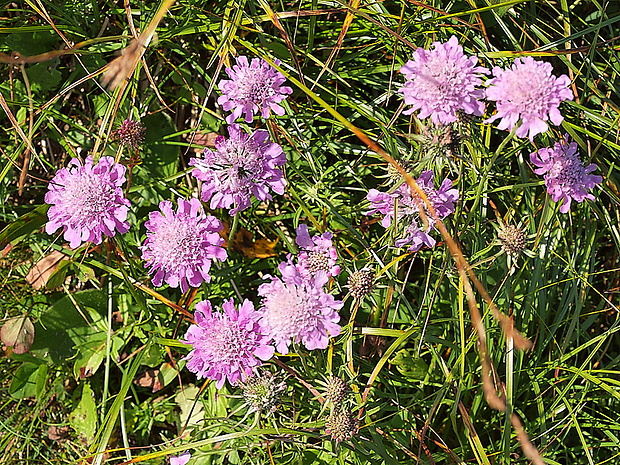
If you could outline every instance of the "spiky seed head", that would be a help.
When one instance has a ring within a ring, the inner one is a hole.
[[[333,408],[326,422],[326,433],[330,435],[331,439],[339,443],[345,441],[352,439],[358,431],[358,421],[357,419],[350,410],[342,408]]]
[[[126,119],[117,130],[112,133],[113,137],[123,145],[127,146],[134,150],[139,150],[144,142],[146,130],[146,128],[143,123]]]
[[[439,125],[429,124],[421,127],[420,139],[424,151],[434,156],[447,155],[449,156],[458,152],[462,138],[460,133],[454,125]]]
[[[350,293],[355,299],[360,300],[371,293],[374,287],[375,273],[368,269],[362,269],[351,274],[348,279],[348,285]]]
[[[255,374],[241,383],[242,393],[244,399],[252,411],[257,411],[271,413],[275,411],[277,407],[281,402],[281,398],[287,389],[286,383],[272,374],[271,372],[267,371]]]
[[[503,250],[514,258],[517,258],[522,253],[526,246],[526,236],[524,231],[518,227],[513,225],[507,225],[498,231],[498,237],[502,245]]]
[[[388,177],[392,182],[398,182],[402,181],[403,177],[394,166],[390,163],[387,167],[387,171]],[[407,160],[398,159],[394,160],[406,171],[409,172],[414,168],[414,162]]]
[[[330,376],[326,385],[325,393],[325,397],[327,401],[340,408],[340,405],[347,397],[351,390],[347,382],[341,378],[336,376]]]

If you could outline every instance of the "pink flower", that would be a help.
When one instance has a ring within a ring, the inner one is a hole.
[[[170,465],[186,465],[189,461],[191,457],[191,453],[189,452],[184,452],[184,453],[178,456],[171,456],[170,459]]]
[[[270,190],[279,194],[284,194],[286,182],[280,167],[286,163],[286,157],[280,145],[271,142],[268,131],[258,130],[249,135],[242,131],[239,125],[233,124],[227,127],[231,138],[218,137],[215,142],[215,151],[205,149],[202,158],[192,158],[189,163],[194,168],[192,175],[203,182],[201,197],[204,202],[210,201],[210,208],[231,208],[230,212],[231,216],[249,207],[252,194],[262,201],[271,199]]]
[[[594,196],[587,191],[603,181],[601,176],[589,174],[598,168],[594,163],[584,167],[577,151],[577,142],[568,143],[568,135],[566,135],[567,143],[556,142],[553,148],[543,148],[529,155],[531,162],[538,167],[534,172],[539,175],[544,175],[546,187],[554,202],[564,201],[560,207],[560,212],[565,213],[569,211],[572,199],[580,203],[586,199],[594,200]]]
[[[403,247],[409,243],[409,251],[419,251],[423,245],[433,247],[437,241],[428,233],[433,230],[436,223],[422,199],[412,195],[411,190],[407,184],[402,184],[392,193],[384,193],[372,188],[368,193],[367,198],[371,203],[372,209],[366,214],[380,213],[384,216],[381,223],[386,229],[394,224],[396,239],[394,243],[395,247]],[[454,202],[459,198],[458,190],[452,188],[452,181],[445,178],[438,190],[434,188],[433,179],[434,175],[432,171],[424,171],[416,181],[418,185],[424,192],[433,206],[439,219],[443,219],[455,211]],[[425,227],[420,215],[420,208],[424,208],[428,223]]]
[[[100,244],[105,236],[113,237],[116,232],[125,233],[130,229],[127,220],[130,203],[125,197],[122,187],[125,181],[126,168],[122,165],[114,162],[113,157],[101,157],[96,165],[90,155],[83,164],[77,159],[72,159],[68,167],[59,170],[49,184],[45,198],[45,202],[51,205],[48,211],[49,220],[45,229],[48,234],[52,234],[61,227],[64,232],[64,237],[70,244],[71,248],[77,248],[84,242],[90,241],[95,244]]]
[[[340,268],[337,264],[338,255],[332,241],[333,235],[331,232],[326,232],[321,235],[316,235],[310,238],[307,225],[302,224],[296,230],[297,234],[296,243],[302,249],[298,256],[298,268],[301,274],[309,277],[315,274],[319,271],[323,271],[330,277],[337,276],[340,272]]]
[[[196,306],[195,316],[196,324],[190,326],[183,342],[193,345],[193,349],[187,356],[187,368],[192,372],[196,373],[199,378],[205,377],[216,381],[216,386],[219,390],[224,384],[226,380],[232,385],[242,382],[251,375],[256,367],[260,366],[262,362],[270,359],[274,353],[274,348],[268,344],[269,338],[262,333],[258,321],[258,314],[249,300],[245,300],[237,310],[234,305],[234,300],[230,299],[222,304],[223,313],[213,312],[210,301],[199,302]]]
[[[341,329],[338,323],[340,319],[337,311],[342,308],[343,302],[337,300],[331,295],[324,292],[323,287],[327,282],[328,278],[326,272],[319,272],[309,279],[303,276],[296,267],[285,262],[279,265],[279,269],[282,274],[282,279],[268,276],[271,281],[260,286],[258,292],[263,298],[262,306],[258,311],[260,315],[259,322],[263,331],[274,341],[277,351],[283,354],[288,353],[291,342],[302,343],[309,350],[327,348],[329,336],[336,336],[340,334]]]
[[[219,87],[223,94],[217,101],[225,111],[234,111],[225,120],[230,124],[243,115],[245,122],[249,123],[253,121],[254,115],[260,113],[263,118],[269,118],[271,111],[281,116],[286,111],[279,105],[293,90],[289,87],[281,85],[287,80],[282,73],[277,71],[263,59],[255,58],[249,63],[246,56],[238,56],[236,60],[236,64],[225,70],[230,79],[220,81]],[[276,65],[280,64],[280,60],[275,60]]]
[[[205,215],[200,200],[192,198],[188,201],[178,198],[178,212],[173,211],[173,204],[169,201],[162,201],[159,205],[161,211],[150,212],[149,219],[145,224],[147,231],[147,237],[141,249],[145,265],[153,276],[152,281],[155,286],[162,286],[164,281],[172,287],[180,287],[183,293],[190,287],[198,287],[203,281],[210,282],[210,268],[212,260],[225,261],[228,253],[221,247],[225,240],[217,234],[222,228],[222,224],[215,217]]]
[[[479,116],[483,114],[485,106],[479,99],[484,98],[484,91],[476,87],[482,84],[480,74],[485,74],[489,72],[486,68],[477,66],[478,58],[474,56],[469,57],[465,55],[456,37],[452,36],[447,43],[433,42],[431,51],[419,47],[413,54],[413,59],[407,62],[401,69],[407,80],[399,92],[403,93],[405,103],[413,107],[403,113],[408,114],[420,109],[418,116],[421,120],[430,116],[433,123],[445,125],[456,121],[458,111]]]
[[[565,74],[558,77],[552,76],[552,67],[550,63],[535,60],[531,57],[516,58],[511,67],[504,70],[498,67],[493,68],[493,73],[495,77],[487,82],[486,99],[497,101],[497,113],[484,122],[489,123],[501,118],[498,128],[512,130],[521,120],[521,124],[516,131],[517,137],[527,137],[532,141],[535,135],[545,132],[548,128],[546,121],[550,119],[554,125],[558,125],[564,120],[559,110],[559,105],[562,101],[574,99],[572,92],[568,87],[571,81]]]

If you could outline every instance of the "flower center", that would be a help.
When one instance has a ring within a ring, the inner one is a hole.
[[[63,192],[64,197],[63,202],[66,206],[66,210],[72,218],[77,221],[83,221],[94,217],[109,216],[106,215],[113,206],[115,197],[115,187],[107,183],[103,182],[93,174],[89,173],[83,173],[67,183]]]
[[[254,104],[266,101],[275,94],[273,87],[273,79],[268,76],[260,70],[254,68],[250,68],[244,71],[243,75],[238,76],[237,87],[239,97],[237,99],[245,103],[252,103]]]
[[[201,349],[205,350],[209,353],[217,360],[217,364],[232,365],[238,363],[241,351],[248,346],[249,342],[247,331],[240,327],[237,322],[218,320],[212,327],[210,332],[206,338],[201,341]]]
[[[183,214],[179,214],[173,218],[166,218],[159,226],[156,232],[149,237],[151,242],[151,248],[158,251],[158,259],[164,268],[168,268],[178,267],[179,263],[194,263],[199,258],[196,251],[201,250],[201,245],[200,232],[195,224]]]
[[[304,329],[310,327],[313,321],[313,317],[309,303],[304,291],[293,285],[289,285],[280,289],[276,293],[269,296],[265,302],[265,316],[266,322],[270,329],[272,334],[280,334],[285,335],[294,339],[301,335]]]

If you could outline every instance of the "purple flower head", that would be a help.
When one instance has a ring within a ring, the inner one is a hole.
[[[412,194],[408,184],[402,184],[392,193],[384,193],[372,188],[368,193],[367,198],[371,203],[372,209],[366,214],[371,215],[377,213],[384,215],[381,224],[386,228],[394,224],[397,229],[396,235],[400,237],[395,241],[395,247],[402,247],[409,244],[409,251],[417,251],[424,245],[432,248],[436,242],[428,233],[434,228],[436,222],[422,199]],[[443,219],[455,211],[454,202],[459,198],[458,190],[452,188],[452,181],[446,178],[437,191],[434,187],[433,180],[434,175],[432,171],[424,171],[416,181],[418,185],[424,192],[433,206],[439,219]],[[420,208],[424,208],[428,223],[425,227],[420,214]]]
[[[258,323],[258,314],[249,300],[245,300],[237,310],[232,299],[223,302],[222,306],[223,312],[213,312],[210,301],[202,301],[197,304],[194,316],[196,324],[190,326],[185,336],[185,343],[192,344],[193,349],[187,356],[187,368],[201,378],[205,377],[216,381],[216,387],[220,389],[227,379],[232,386],[242,381],[251,375],[256,367],[261,365],[261,361],[269,360],[274,355],[274,348],[268,344],[269,338],[262,333]]]
[[[516,129],[516,135],[521,138],[528,136],[531,142],[535,135],[545,132],[548,128],[547,120],[551,120],[554,125],[558,125],[564,120],[559,110],[559,105],[563,100],[573,100],[573,92],[569,89],[570,79],[565,75],[556,78],[552,73],[552,64],[535,60],[531,57],[516,58],[511,67],[505,70],[498,67],[493,68],[493,73],[495,77],[487,82],[486,99],[497,101],[497,114],[486,120],[487,124],[501,118],[497,128],[511,130],[522,120],[522,124]]]
[[[149,219],[145,224],[147,231],[147,237],[141,249],[145,265],[153,276],[152,281],[155,286],[162,286],[164,281],[172,287],[180,287],[183,292],[187,291],[189,286],[196,287],[205,281],[210,282],[209,272],[212,259],[223,261],[227,258],[227,253],[221,246],[225,240],[217,234],[222,228],[220,221],[214,217],[205,215],[200,200],[192,198],[188,201],[178,198],[178,211],[174,212],[172,201],[162,201],[159,205],[160,211],[149,212]]]
[[[191,457],[191,453],[188,451],[178,456],[171,456],[170,459],[170,465],[186,465],[189,461]]]
[[[296,229],[297,234],[296,243],[302,250],[298,255],[298,263],[297,267],[302,275],[309,277],[320,271],[324,272],[330,277],[337,276],[340,272],[340,267],[336,264],[338,257],[336,249],[333,245],[332,241],[333,235],[331,232],[326,232],[321,235],[316,235],[311,238],[309,234],[307,225],[302,224]]]
[[[452,36],[447,43],[433,42],[431,51],[419,47],[413,54],[413,59],[407,62],[400,70],[407,80],[403,87],[398,90],[404,94],[405,103],[413,106],[403,114],[410,114],[417,110],[421,110],[418,116],[421,120],[430,116],[433,123],[446,125],[456,121],[458,111],[479,116],[483,114],[485,106],[479,99],[484,98],[484,90],[476,88],[482,84],[480,74],[489,74],[487,69],[477,65],[478,60],[476,56],[466,56],[456,37]]]
[[[125,233],[130,229],[127,219],[130,203],[125,197],[121,186],[124,185],[126,168],[122,165],[114,162],[113,157],[101,157],[96,165],[90,155],[82,165],[78,159],[72,159],[67,167],[59,170],[49,184],[44,202],[51,205],[48,211],[49,220],[45,229],[48,234],[54,234],[59,228],[63,228],[65,240],[69,241],[71,248],[77,248],[84,242],[102,243],[102,235],[113,237],[116,232]]]
[[[289,87],[281,85],[286,81],[285,76],[276,70],[263,59],[255,58],[249,62],[246,56],[239,56],[232,68],[226,68],[225,71],[230,79],[220,81],[219,87],[223,94],[218,98],[218,102],[225,111],[234,111],[225,120],[230,124],[243,115],[245,122],[249,123],[253,121],[254,115],[260,113],[265,118],[269,118],[271,110],[278,115],[283,115],[285,110],[278,104],[294,91]],[[280,60],[275,60],[276,65],[280,64]]]
[[[334,299],[332,295],[325,293],[323,286],[329,281],[326,272],[319,272],[310,278],[303,276],[296,267],[285,262],[280,264],[279,269],[282,274],[282,279],[268,276],[272,281],[262,284],[257,291],[263,298],[262,306],[258,311],[261,316],[259,322],[265,333],[274,341],[277,351],[283,354],[288,353],[291,342],[302,343],[309,350],[327,348],[329,336],[336,336],[340,334],[341,329],[338,323],[340,319],[337,311],[342,308],[343,302]]]
[[[537,168],[533,171],[539,175],[544,175],[545,185],[554,202],[564,201],[560,207],[560,212],[565,213],[569,211],[572,199],[580,203],[586,199],[594,200],[594,196],[587,191],[603,181],[601,176],[589,174],[598,168],[594,163],[584,166],[579,157],[576,142],[568,143],[568,138],[566,134],[567,143],[556,142],[553,148],[544,148],[530,154],[530,160]]]
[[[284,193],[286,182],[279,167],[286,163],[286,157],[280,145],[271,142],[268,131],[258,130],[249,135],[242,131],[239,125],[233,124],[228,127],[230,137],[226,139],[220,135],[215,142],[215,151],[205,148],[202,158],[192,158],[189,163],[194,168],[192,175],[203,182],[201,197],[204,202],[210,201],[210,208],[229,208],[232,216],[250,206],[250,199],[252,195],[263,201],[271,198],[270,189],[280,195]]]

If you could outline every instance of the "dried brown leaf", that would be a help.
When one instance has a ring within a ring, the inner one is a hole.
[[[27,274],[25,278],[28,283],[33,286],[34,289],[41,289],[45,287],[50,277],[57,270],[59,263],[68,256],[62,252],[55,250],[34,264]]]

